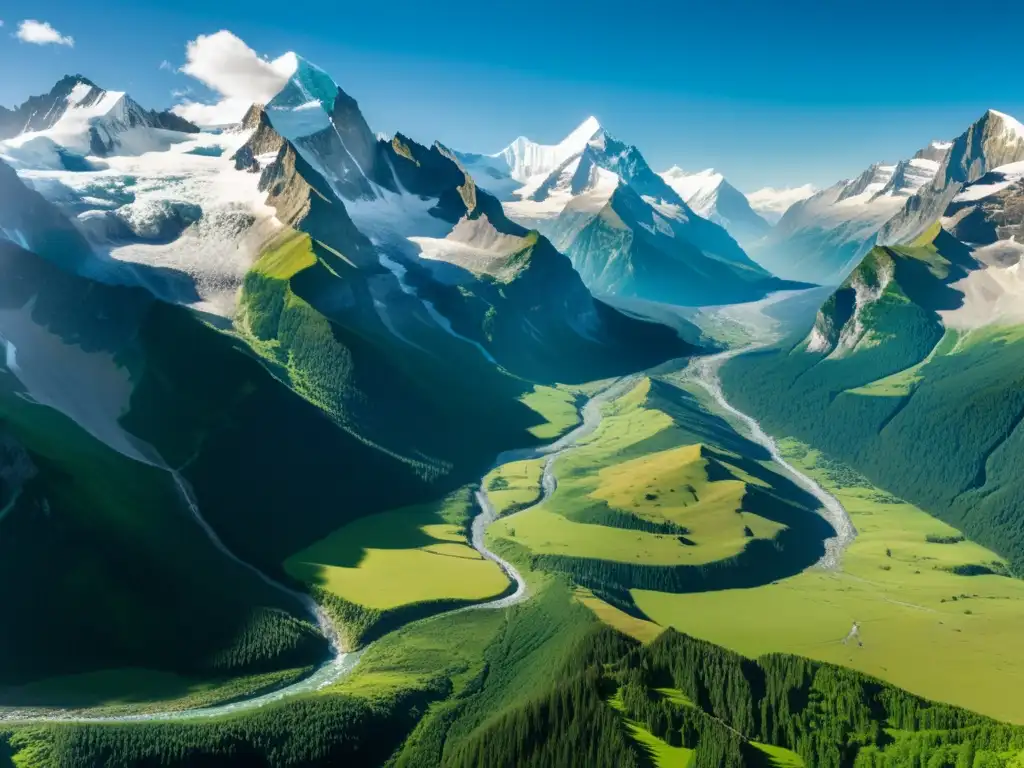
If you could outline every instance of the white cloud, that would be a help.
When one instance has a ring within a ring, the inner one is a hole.
[[[199,126],[223,126],[230,125],[240,122],[248,109],[255,102],[235,99],[225,99],[212,105],[193,101],[186,101],[171,108],[171,112],[190,121]]]
[[[210,35],[201,35],[187,44],[185,64],[180,71],[200,81],[220,96],[221,100],[215,104],[205,104],[189,100],[173,108],[175,113],[200,125],[221,125],[239,121],[252,103],[265,103],[278,93],[296,69],[297,64],[295,54],[286,54],[272,61],[262,58],[242,40],[225,29]]]
[[[28,19],[20,23],[16,34],[17,38],[23,42],[41,45],[52,44],[74,47],[74,39],[70,36],[61,35],[50,23]]]
[[[161,62],[159,66],[159,70],[164,70],[169,71],[173,70],[173,67],[169,61],[165,59]]]

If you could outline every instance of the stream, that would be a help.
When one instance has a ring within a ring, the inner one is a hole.
[[[740,420],[747,428],[750,439],[767,449],[774,462],[783,468],[798,485],[818,499],[822,506],[822,515],[832,526],[837,534],[825,541],[825,553],[817,564],[827,570],[839,570],[842,554],[855,539],[857,532],[847,511],[836,497],[825,490],[819,483],[796,468],[783,457],[775,440],[765,432],[757,420],[737,409],[725,399],[718,372],[722,364],[732,357],[760,349],[764,344],[757,344],[694,359],[682,373],[683,377],[694,381],[704,388],[723,410]]]
[[[0,721],[35,722],[75,721],[112,722],[187,720],[234,714],[321,689],[334,683],[354,669],[369,645],[355,652],[341,651],[338,632],[324,611],[309,597],[274,580],[230,551],[203,517],[187,483],[176,471],[173,477],[191,513],[216,548],[269,585],[296,599],[314,619],[331,644],[333,656],[306,678],[271,692],[216,706],[115,716],[91,715],[81,710],[10,710],[0,713]],[[729,358],[759,348],[749,346],[691,360],[681,374],[706,389],[721,408],[741,421],[747,428],[753,441],[765,447],[773,458],[799,485],[822,502],[822,513],[836,531],[836,536],[826,541],[826,552],[819,565],[832,569],[838,568],[842,552],[854,539],[856,532],[845,509],[837,499],[783,458],[774,440],[764,432],[756,420],[733,407],[723,396],[717,370]],[[580,410],[581,424],[548,445],[507,451],[498,455],[492,468],[509,462],[544,458],[540,498],[529,507],[514,514],[519,514],[548,500],[556,490],[555,461],[593,434],[602,422],[602,406],[628,391],[642,374],[636,374],[618,379],[589,399]],[[448,613],[505,608],[528,599],[528,584],[515,567],[487,547],[485,537],[488,526],[498,518],[482,477],[475,497],[480,510],[471,523],[470,543],[482,556],[496,563],[515,586],[512,592],[494,600],[454,609]],[[667,365],[658,367],[664,372]]]

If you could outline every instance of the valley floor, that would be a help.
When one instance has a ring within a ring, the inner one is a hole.
[[[752,658],[770,652],[787,652],[846,666],[883,679],[925,697],[955,704],[1004,720],[1024,724],[1024,700],[1007,692],[1024,689],[1024,660],[1017,651],[1017,640],[1024,632],[1024,582],[999,574],[959,575],[951,569],[999,564],[998,556],[973,542],[936,543],[960,539],[958,532],[915,507],[893,497],[805,446],[790,440],[783,443],[787,458],[843,501],[859,533],[845,554],[839,572],[811,569],[796,576],[756,588],[680,595],[638,590],[632,594],[639,608],[653,621],[736,650]],[[860,624],[863,646],[841,643],[855,620]]]

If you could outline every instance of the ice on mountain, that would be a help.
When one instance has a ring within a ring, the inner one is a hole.
[[[284,138],[292,141],[318,133],[331,127],[330,118],[319,101],[313,100],[296,107],[279,107],[272,104],[267,106],[267,115],[274,129]]]

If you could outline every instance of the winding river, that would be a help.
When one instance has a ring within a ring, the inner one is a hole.
[[[81,710],[10,710],[0,713],[0,721],[29,722],[82,721],[95,722],[166,721],[217,717],[254,709],[329,686],[351,671],[369,646],[355,652],[341,651],[338,632],[324,611],[308,596],[281,584],[239,558],[226,547],[203,517],[187,483],[177,473],[173,473],[175,481],[191,512],[214,546],[241,566],[255,573],[261,580],[300,602],[331,642],[332,657],[304,679],[271,692],[216,706],[125,715],[91,715]],[[841,554],[857,534],[849,517],[839,501],[813,480],[788,463],[781,455],[775,441],[765,433],[756,420],[734,408],[723,396],[717,370],[728,358],[758,348],[751,346],[691,360],[681,374],[706,389],[721,408],[744,423],[753,440],[766,448],[774,460],[801,486],[821,501],[824,514],[838,534],[826,542],[826,552],[819,565],[837,569]],[[545,458],[541,480],[541,496],[533,506],[543,503],[551,497],[557,485],[554,469],[555,460],[594,433],[601,423],[603,406],[626,392],[643,374],[637,374],[619,379],[586,401],[580,412],[580,425],[548,445],[502,452],[495,460],[494,467],[513,461]],[[489,549],[485,540],[486,528],[498,518],[482,477],[475,495],[480,511],[471,523],[470,544],[484,557],[498,564],[515,586],[511,593],[494,600],[454,609],[451,613],[505,608],[527,599],[529,595],[526,581],[514,566]]]
[[[683,375],[699,384],[711,395],[720,408],[738,419],[748,430],[750,439],[766,448],[776,464],[782,467],[797,484],[818,499],[822,506],[823,517],[831,524],[837,534],[825,541],[825,553],[817,565],[830,570],[838,570],[842,554],[853,541],[857,532],[847,511],[836,497],[825,490],[819,483],[796,468],[783,457],[775,440],[765,432],[757,420],[735,408],[724,397],[718,372],[722,365],[730,358],[762,348],[764,343],[730,350],[692,360]]]

